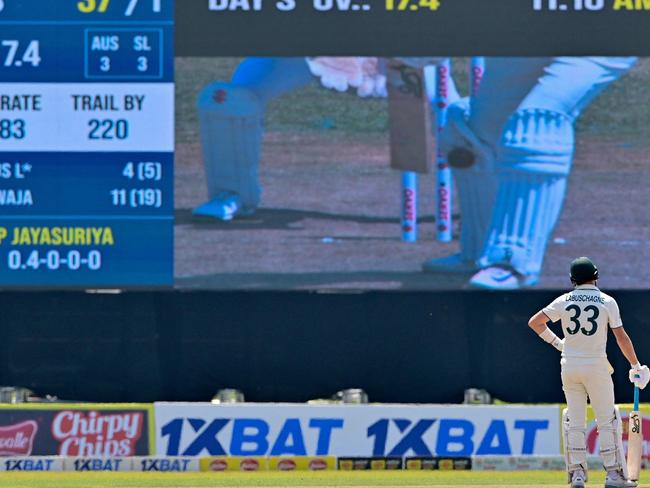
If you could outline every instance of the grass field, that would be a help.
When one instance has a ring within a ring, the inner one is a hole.
[[[392,471],[372,472],[333,472],[251,473],[163,473],[3,473],[0,477],[0,487],[13,488],[78,488],[193,487],[255,487],[259,486],[280,487],[307,487],[358,486],[362,487],[399,486],[421,487],[430,486],[439,486],[460,488],[471,487],[507,487],[516,486],[522,488],[549,487],[567,487],[563,473],[555,471],[551,472],[457,472],[432,471],[424,472]],[[604,479],[603,472],[593,472],[587,486],[602,486]],[[641,488],[650,488],[650,483],[640,483]],[[650,478],[650,472],[642,474],[642,478]]]

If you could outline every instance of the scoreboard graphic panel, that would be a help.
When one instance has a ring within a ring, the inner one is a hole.
[[[44,2],[39,0],[7,0],[0,2],[0,286],[168,286],[173,284],[173,161],[174,139],[174,6],[172,0],[97,0]]]

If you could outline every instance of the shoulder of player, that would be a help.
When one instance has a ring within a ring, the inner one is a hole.
[[[571,292],[569,291],[570,292],[566,292],[560,295],[551,302],[551,305],[567,301],[567,298]]]
[[[606,293],[601,290],[598,291],[600,291],[600,295],[606,303],[616,303],[616,302],[615,298],[610,295]]]

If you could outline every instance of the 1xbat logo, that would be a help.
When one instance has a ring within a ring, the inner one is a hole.
[[[188,471],[188,467],[191,460],[189,459],[143,459],[141,462],[141,470],[144,471],[173,472],[183,472]]]
[[[75,471],[120,471],[120,468],[123,461],[122,459],[76,459],[74,462],[74,467]]]
[[[373,456],[403,457],[410,451],[417,456],[445,456],[494,455],[510,455],[519,452],[523,455],[533,454],[536,437],[539,431],[549,430],[549,420],[515,420],[513,428],[521,432],[522,440],[520,446],[513,445],[513,431],[508,428],[504,420],[496,419],[491,421],[483,435],[477,435],[476,426],[471,420],[461,419],[444,419],[421,419],[416,422],[406,419],[381,419],[368,427],[367,436],[374,439]],[[395,428],[402,434],[390,450],[388,448],[388,439],[395,439]],[[437,436],[425,436],[432,428],[437,421]]]
[[[8,459],[4,461],[6,471],[50,471],[52,467],[53,459],[39,459],[35,460],[29,459]]]
[[[270,424],[263,419],[253,418],[216,418],[209,422],[200,418],[176,418],[164,425],[161,430],[162,437],[169,437],[165,454],[169,456],[194,456],[204,453],[214,456],[261,456],[265,455],[278,456],[286,455],[303,456],[310,454],[321,455],[328,455],[334,429],[342,429],[344,419],[327,419],[315,418],[303,423],[297,418],[286,419],[277,433],[271,434]],[[314,438],[316,445],[308,446],[305,438]],[[229,426],[230,434],[221,432]],[[305,435],[305,430],[311,430],[310,436]]]

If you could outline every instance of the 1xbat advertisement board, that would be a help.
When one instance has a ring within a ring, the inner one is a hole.
[[[157,454],[167,456],[244,456],[249,457],[282,456],[392,457],[421,456],[464,457],[474,455],[548,455],[560,453],[560,426],[557,406],[534,406],[382,405],[370,406],[271,404],[215,405],[204,403],[156,403],[155,408]]]

